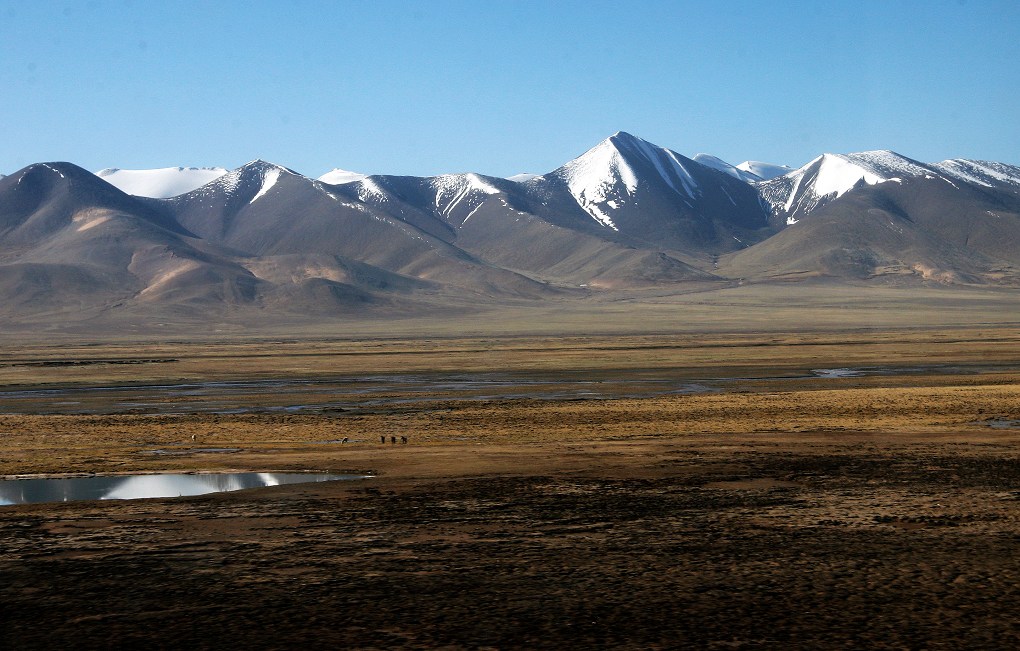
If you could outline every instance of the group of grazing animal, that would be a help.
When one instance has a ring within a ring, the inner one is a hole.
[[[399,436],[401,444],[408,444],[408,436]],[[390,436],[390,444],[396,444],[398,436]],[[380,438],[380,442],[385,445],[387,436],[381,434]]]

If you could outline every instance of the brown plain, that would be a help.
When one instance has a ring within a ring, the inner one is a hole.
[[[414,395],[386,407],[321,413],[0,415],[0,475],[241,470],[315,470],[372,473],[372,480],[285,486],[190,498],[0,506],[0,645],[9,648],[125,646],[305,648],[1014,648],[1020,644],[1020,427],[1020,327],[1002,322],[933,328],[834,329],[789,333],[617,332],[567,336],[482,332],[474,336],[306,337],[149,343],[122,339],[96,343],[11,341],[0,358],[3,389],[410,373],[507,373],[518,377],[731,382],[718,392],[589,400],[518,398],[426,400]],[[813,378],[813,368],[895,369],[853,377]],[[258,407],[272,397],[254,394],[235,398],[239,406]],[[380,436],[409,436],[408,445],[379,444]],[[3,397],[3,411],[17,411],[18,397]],[[172,448],[180,454],[154,457],[144,451]],[[201,448],[237,448],[237,453],[202,453]]]

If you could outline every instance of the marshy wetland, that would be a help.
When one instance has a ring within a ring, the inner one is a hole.
[[[1020,420],[1020,330],[992,328],[904,329],[775,335],[661,335],[292,341],[186,344],[9,347],[0,364],[0,474],[10,477],[121,476],[131,473],[308,472],[373,476],[372,480],[295,484],[171,499],[66,502],[0,506],[0,567],[3,573],[0,643],[9,648],[218,645],[389,648],[621,647],[626,648],[1015,647],[1020,641],[1015,603],[1020,587],[1020,428],[1005,425]]]

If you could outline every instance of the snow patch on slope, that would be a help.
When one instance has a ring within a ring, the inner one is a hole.
[[[889,180],[893,177],[915,177],[930,176],[932,172],[932,167],[888,150],[875,150],[844,155],[845,157]]]
[[[445,175],[434,177],[429,181],[435,193],[434,205],[437,212],[448,220],[456,208],[462,205],[471,210],[461,223],[466,223],[469,219],[485,201],[488,196],[498,194],[502,191],[476,174],[471,173],[462,175]]]
[[[380,186],[376,180],[371,177],[367,177],[357,182],[357,195],[359,200],[363,202],[375,201],[376,202],[386,202],[390,199],[384,189]]]
[[[154,169],[132,170],[109,168],[98,171],[96,175],[126,193],[131,195],[154,198],[168,198],[189,192],[218,179],[227,173],[226,169],[218,167],[197,168],[193,167],[170,167]]]
[[[642,139],[627,135],[625,139],[627,143],[636,147],[643,157],[652,163],[660,177],[676,192],[690,198],[694,198],[698,192],[698,184],[686,168],[672,151],[657,147]],[[677,179],[683,187],[682,191],[677,185]],[[613,137],[620,137],[624,134],[618,134]]]
[[[216,186],[222,189],[227,195],[233,195],[241,185],[241,167],[227,173],[215,181]],[[209,194],[211,189],[203,189],[201,194]]]
[[[258,193],[249,201],[249,205],[254,203],[257,200],[262,197],[276,184],[280,177],[281,170],[278,168],[273,168],[266,171],[263,177],[262,185]]]
[[[1020,167],[996,162],[962,159],[952,159],[933,164],[932,167],[947,176],[955,179],[988,187],[1003,184],[1014,186],[1020,186]]]
[[[49,170],[58,174],[62,179],[66,179],[65,175],[59,170],[47,164],[43,163],[42,166],[43,167]]]
[[[680,180],[684,187],[684,191],[689,197],[693,198],[699,193],[698,184],[688,171],[672,151],[665,149],[661,150],[672,164],[672,169]],[[680,193],[680,191],[670,180],[667,174],[663,174],[663,169],[656,158],[653,158],[657,168],[673,189]]]

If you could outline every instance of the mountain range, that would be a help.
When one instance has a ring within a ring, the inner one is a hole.
[[[316,179],[259,159],[231,171],[222,168],[106,169],[95,174],[67,162],[37,163],[0,179],[0,323],[55,319],[84,321],[103,315],[174,315],[213,320],[238,311],[326,318],[368,312],[403,314],[583,297],[602,292],[682,291],[754,283],[818,282],[897,285],[1020,286],[1020,168],[1002,163],[957,159],[928,165],[888,151],[822,155],[798,169],[750,161],[735,166],[703,153],[690,158],[620,131],[550,173],[501,178],[472,173],[426,177],[367,175],[336,169]]]

